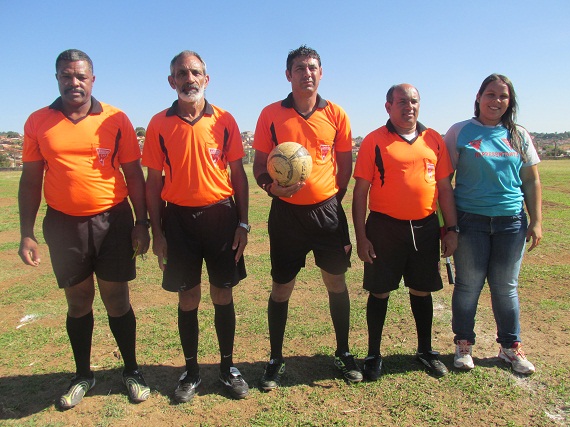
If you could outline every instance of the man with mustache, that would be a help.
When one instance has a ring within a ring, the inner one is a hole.
[[[180,378],[173,398],[178,402],[188,402],[193,398],[201,381],[197,357],[198,345],[198,308],[201,297],[201,280],[202,262],[206,262],[210,283],[209,290],[215,313],[215,325],[220,351],[220,380],[232,397],[239,399],[247,396],[249,388],[238,369],[233,365],[233,351],[236,319],[231,289],[246,277],[243,254],[250,228],[248,221],[248,183],[242,162],[244,151],[238,126],[231,114],[205,100],[204,93],[209,81],[205,63],[197,52],[183,51],[172,59],[168,79],[170,86],[177,91],[178,97],[171,107],[155,115],[149,123],[143,153],[143,164],[148,167],[147,186],[147,199],[153,236],[153,251],[163,272],[162,286],[165,290],[178,293],[178,327],[187,369]]]
[[[290,297],[293,291],[297,274],[305,265],[306,255],[312,250],[328,293],[329,305],[336,338],[336,347],[334,363],[346,381],[354,383],[362,381],[362,374],[349,350],[350,301],[344,274],[350,265],[351,247],[346,216],[341,204],[342,199],[346,192],[352,169],[352,140],[349,119],[341,107],[319,96],[318,88],[322,75],[320,55],[306,45],[289,52],[286,64],[286,78],[291,84],[292,91],[285,100],[268,105],[260,114],[255,132],[254,141],[255,154],[254,173],[258,184],[273,199],[268,222],[271,262],[272,288],[268,303],[268,317],[271,353],[260,384],[262,389],[268,391],[278,387],[286,368],[282,350]],[[313,160],[312,172],[307,181],[283,187],[271,178],[267,171],[267,161],[270,151],[279,144],[288,141],[298,142],[310,152]]]
[[[130,303],[128,282],[136,277],[135,262],[136,255],[145,253],[149,246],[148,220],[145,200],[144,177],[140,163],[140,150],[134,129],[126,115],[121,111],[92,97],[92,89],[95,79],[92,60],[81,50],[72,49],[61,52],[56,61],[56,76],[61,96],[50,105],[35,112],[27,120],[24,130],[23,163],[19,192],[21,238],[19,254],[25,264],[37,267],[40,263],[40,253],[34,233],[34,225],[41,200],[42,182],[48,209],[43,224],[43,233],[50,252],[52,266],[59,286],[64,289],[68,307],[66,326],[75,360],[76,372],[67,391],[58,401],[62,409],[73,408],[96,383],[90,366],[93,325],[94,274],[108,315],[109,325],[118,345],[124,362],[123,379],[132,402],[141,402],[149,398],[150,390],[138,368],[135,349],[136,319]],[[127,195],[133,206],[136,218],[135,224]]]

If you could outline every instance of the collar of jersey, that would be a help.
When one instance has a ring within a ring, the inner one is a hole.
[[[90,114],[99,114],[103,112],[103,108],[100,102],[93,97],[91,97],[91,107],[89,113]],[[60,95],[48,108],[53,109],[59,111],[63,113],[63,102]]]
[[[172,116],[176,116],[177,114],[177,110],[178,100],[175,100],[170,108],[167,110],[166,115],[167,117]],[[210,103],[206,100],[205,99],[204,114],[205,114],[211,115],[215,113],[214,112],[213,108]]]
[[[285,108],[294,108],[294,106],[293,97],[292,92],[281,102],[281,106]],[[328,102],[322,98],[318,93],[317,96],[317,108],[325,108],[328,104]]]
[[[416,124],[416,129],[418,133],[418,135],[422,134],[427,129],[423,124],[418,121]],[[389,132],[394,133],[398,133],[391,121],[388,119],[387,123],[386,121],[386,126]]]

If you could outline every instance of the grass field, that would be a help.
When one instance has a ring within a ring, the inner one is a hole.
[[[270,201],[251,179],[251,165],[245,165],[250,179],[250,221],[253,227],[246,253],[248,276],[235,290],[237,330],[234,360],[253,390],[248,398],[241,401],[230,400],[217,380],[218,349],[213,322],[213,305],[204,291],[200,311],[200,358],[203,382],[198,396],[189,404],[176,405],[171,397],[184,363],[176,325],[176,296],[161,289],[160,274],[153,254],[138,262],[138,278],[132,282],[131,296],[138,322],[138,358],[152,391],[151,399],[139,405],[130,404],[120,379],[122,366],[100,298],[96,297],[92,363],[98,384],[74,410],[59,412],[53,402],[66,388],[75,368],[65,329],[66,306],[62,292],[55,283],[40,226],[45,207],[40,212],[36,233],[42,248],[42,265],[35,269],[24,265],[16,255],[20,237],[16,196],[20,172],[0,172],[0,301],[0,425],[55,426],[199,425],[204,426],[349,426],[368,425],[429,426],[450,425],[545,426],[570,425],[570,231],[570,161],[543,161],[540,166],[544,198],[544,239],[539,248],[526,256],[521,274],[522,337],[528,357],[537,366],[537,373],[530,377],[516,375],[496,358],[495,328],[487,289],[481,297],[476,328],[478,342],[474,350],[476,369],[468,373],[454,371],[440,380],[430,377],[413,358],[416,344],[414,324],[404,288],[391,295],[382,346],[386,370],[378,382],[347,385],[336,374],[332,364],[335,343],[325,290],[311,256],[301,274],[291,301],[284,349],[288,373],[282,388],[266,394],[256,388],[269,352],[266,309],[270,286],[266,221]],[[346,277],[351,297],[351,348],[361,361],[367,350],[365,310],[367,294],[361,289],[362,265],[353,251],[352,267]],[[434,348],[442,352],[442,359],[451,369],[454,349],[450,312],[452,287],[446,284],[443,291],[434,294]],[[349,190],[344,205],[349,215],[352,194]]]

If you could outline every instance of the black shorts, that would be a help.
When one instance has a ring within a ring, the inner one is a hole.
[[[213,286],[224,288],[232,287],[246,277],[245,263],[242,255],[236,266],[234,258],[236,252],[232,247],[238,220],[237,210],[233,199],[229,198],[215,204],[204,207],[190,207],[180,206],[170,203],[165,206],[162,223],[167,243],[167,262],[163,277],[162,287],[169,291],[176,292],[191,289],[201,283],[202,265],[205,260],[210,282]]]
[[[418,291],[433,292],[442,289],[443,285],[439,270],[440,260],[439,226],[437,216],[433,214],[421,220],[399,220],[377,212],[371,212],[366,223],[366,234],[373,246],[376,254],[373,264],[365,263],[363,284],[365,289],[373,293],[385,293],[398,289],[400,281],[403,275],[405,286]]]
[[[314,254],[316,265],[327,273],[337,275],[345,273],[350,265],[351,247],[345,252],[345,246],[350,246],[350,241],[347,218],[341,205],[334,196],[323,202],[312,205],[295,205],[285,202],[278,198],[273,198],[268,223],[268,228],[270,240],[271,272],[274,283],[285,284],[294,279],[300,270],[305,266],[306,256],[311,250]]]
[[[133,228],[133,217],[130,205],[126,199],[107,211],[93,216],[70,216],[48,206],[43,223],[43,233],[50,252],[51,262],[58,284],[60,288],[70,287],[82,282],[94,273],[98,278],[110,282],[126,282],[132,280],[136,277],[136,269],[133,254],[131,233]]]

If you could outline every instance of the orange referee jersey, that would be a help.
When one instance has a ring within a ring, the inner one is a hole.
[[[318,96],[317,101],[317,109],[308,117],[301,116],[293,107],[292,93],[285,100],[271,104],[263,109],[258,120],[255,132],[253,148],[267,154],[278,144],[290,141],[296,142],[304,146],[309,152],[313,160],[313,165],[311,174],[303,187],[291,198],[283,199],[289,203],[303,205],[315,204],[325,200],[337,193],[338,189],[336,182],[337,166],[335,152],[350,152],[352,148],[352,139],[349,118],[341,107]]]
[[[234,193],[227,168],[228,164],[245,156],[238,125],[231,114],[207,102],[202,116],[190,123],[176,114],[177,100],[171,107],[155,115],[148,125],[143,151],[142,162],[147,167],[165,172],[165,180],[161,195],[163,200],[182,206],[198,207],[210,205],[233,195]]]
[[[124,200],[129,195],[124,177],[120,169],[121,163],[128,163],[139,159],[141,155],[136,135],[131,122],[121,110],[92,98],[92,107],[89,115],[78,121],[72,121],[63,114],[61,98],[57,98],[54,103],[31,114],[26,122],[24,130],[23,162],[45,161],[44,194],[47,204],[54,209],[72,216],[84,216],[97,214],[107,210]]]
[[[433,129],[429,129],[417,122],[418,137],[409,143],[398,134],[389,120],[387,125],[375,130],[365,137],[359,151],[353,176],[367,180],[371,183],[369,194],[369,210],[379,212],[400,220],[415,220],[422,219],[435,212],[438,196],[437,181],[448,177],[453,171],[447,148],[440,134]]]

